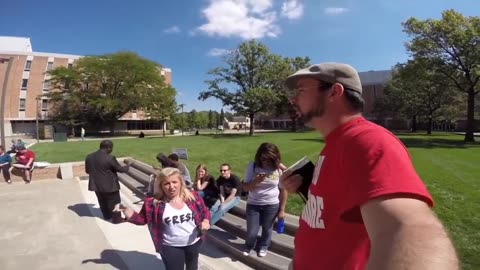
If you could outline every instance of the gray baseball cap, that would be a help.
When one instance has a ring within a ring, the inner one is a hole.
[[[290,76],[286,78],[285,84],[289,89],[293,89],[296,85],[299,78],[304,77],[308,77],[322,81],[334,84],[335,83],[340,83],[346,88],[362,93],[362,85],[357,71],[351,66],[347,64],[339,63],[329,62],[327,63],[323,63],[312,65],[309,67],[299,70]]]

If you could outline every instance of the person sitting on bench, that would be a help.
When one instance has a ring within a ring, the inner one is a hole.
[[[35,155],[33,151],[29,150],[22,145],[21,145],[17,147],[18,151],[15,156],[16,163],[12,165],[14,166],[12,167],[19,169],[22,173],[22,177],[23,177],[26,184],[30,183],[31,182],[32,172],[34,168],[34,164],[33,163],[35,159]]]

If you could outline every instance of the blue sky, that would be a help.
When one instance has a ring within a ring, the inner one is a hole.
[[[401,23],[410,17],[425,18],[439,18],[444,9],[453,9],[468,16],[477,16],[480,9],[480,0],[283,0],[158,0],[150,1],[86,0],[80,1],[48,0],[44,1],[0,0],[0,36],[15,36],[30,37],[34,51],[86,55],[110,53],[122,50],[130,50],[172,69],[172,84],[178,90],[177,102],[185,104],[185,111],[217,109],[222,107],[219,101],[212,99],[202,102],[197,99],[199,92],[206,89],[205,81],[209,69],[222,65],[220,56],[225,50],[234,49],[242,41],[251,38],[257,38],[268,46],[272,52],[287,56],[309,56],[313,63],[332,61],[351,63],[359,71],[388,69],[396,63],[405,61],[408,57],[403,44],[409,39],[402,31]]]

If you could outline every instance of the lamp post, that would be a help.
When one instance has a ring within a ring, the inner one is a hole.
[[[182,116],[181,120],[182,126],[181,130],[182,134],[183,137],[184,133],[184,117],[183,113],[184,105],[186,104],[180,104],[179,107],[181,107],[181,112]]]
[[[9,57],[11,58],[0,58],[0,63],[8,62],[8,65],[6,70],[5,73],[3,86],[1,94],[0,105],[0,129],[1,145],[6,148],[5,141],[5,101],[8,82],[9,75],[11,70],[11,68],[13,61],[13,57]]]

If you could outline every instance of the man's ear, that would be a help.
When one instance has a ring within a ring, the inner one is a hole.
[[[332,101],[341,97],[342,96],[343,96],[345,90],[344,89],[343,85],[342,85],[339,83],[335,83],[332,87],[329,95],[329,99]]]

